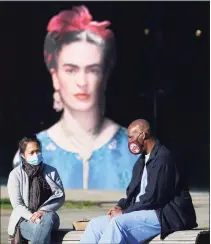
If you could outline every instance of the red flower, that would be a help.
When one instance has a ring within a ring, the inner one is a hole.
[[[73,9],[72,10],[68,10],[62,11],[57,15],[52,18],[49,23],[47,29],[48,32],[52,32],[65,33],[73,31],[88,30],[97,34],[101,36],[102,38],[107,39],[112,37],[113,35],[112,31],[108,29],[105,29],[112,24],[108,21],[99,22],[93,21],[92,20],[93,18],[86,7],[85,6],[82,6],[78,7],[73,7]]]

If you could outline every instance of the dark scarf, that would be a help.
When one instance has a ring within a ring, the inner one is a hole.
[[[50,187],[47,182],[43,176],[43,164],[41,163],[40,165],[34,166],[31,165],[26,162],[23,162],[23,168],[27,175],[28,175],[29,181],[29,207],[28,205],[29,210],[33,213],[37,211],[40,206],[50,197],[52,193]]]

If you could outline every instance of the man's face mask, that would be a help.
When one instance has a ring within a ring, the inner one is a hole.
[[[134,140],[129,142],[128,145],[128,147],[131,153],[136,155],[137,154],[141,154],[143,151],[144,147],[144,143],[140,143],[138,139],[141,134],[139,134],[139,136],[135,139]]]

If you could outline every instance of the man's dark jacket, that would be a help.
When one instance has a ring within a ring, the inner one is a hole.
[[[123,214],[141,210],[155,210],[161,226],[161,239],[164,239],[168,235],[176,231],[191,229],[197,227],[196,216],[189,190],[182,178],[179,172],[174,158],[169,150],[156,139],[156,143],[150,155],[150,157],[146,164],[148,177],[148,183],[145,190],[145,194],[139,197],[140,202],[135,202],[136,198],[140,191],[140,185],[145,162],[144,155],[141,155],[135,164],[133,170],[132,178],[126,192],[127,197],[120,200],[117,205],[123,209]]]

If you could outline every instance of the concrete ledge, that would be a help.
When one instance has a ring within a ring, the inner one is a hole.
[[[70,189],[72,190],[65,190],[66,197],[66,201],[90,201],[110,203],[116,203],[120,198],[125,197],[125,191],[120,191],[112,190],[114,191],[100,190],[74,190]],[[205,204],[205,203],[209,204],[209,192],[195,191],[190,191],[191,195],[195,204],[201,204],[199,203]],[[1,186],[1,198],[8,198],[7,186]]]
[[[162,244],[160,243],[169,244],[195,244],[197,236],[203,231],[200,229],[192,229],[194,230],[180,231],[176,232],[168,236],[164,241],[160,240],[160,236],[158,236],[151,240],[146,242],[146,243],[155,244]],[[79,242],[83,235],[84,231],[76,231],[69,229],[59,229],[59,230],[52,233],[52,244],[68,244],[79,243]]]

